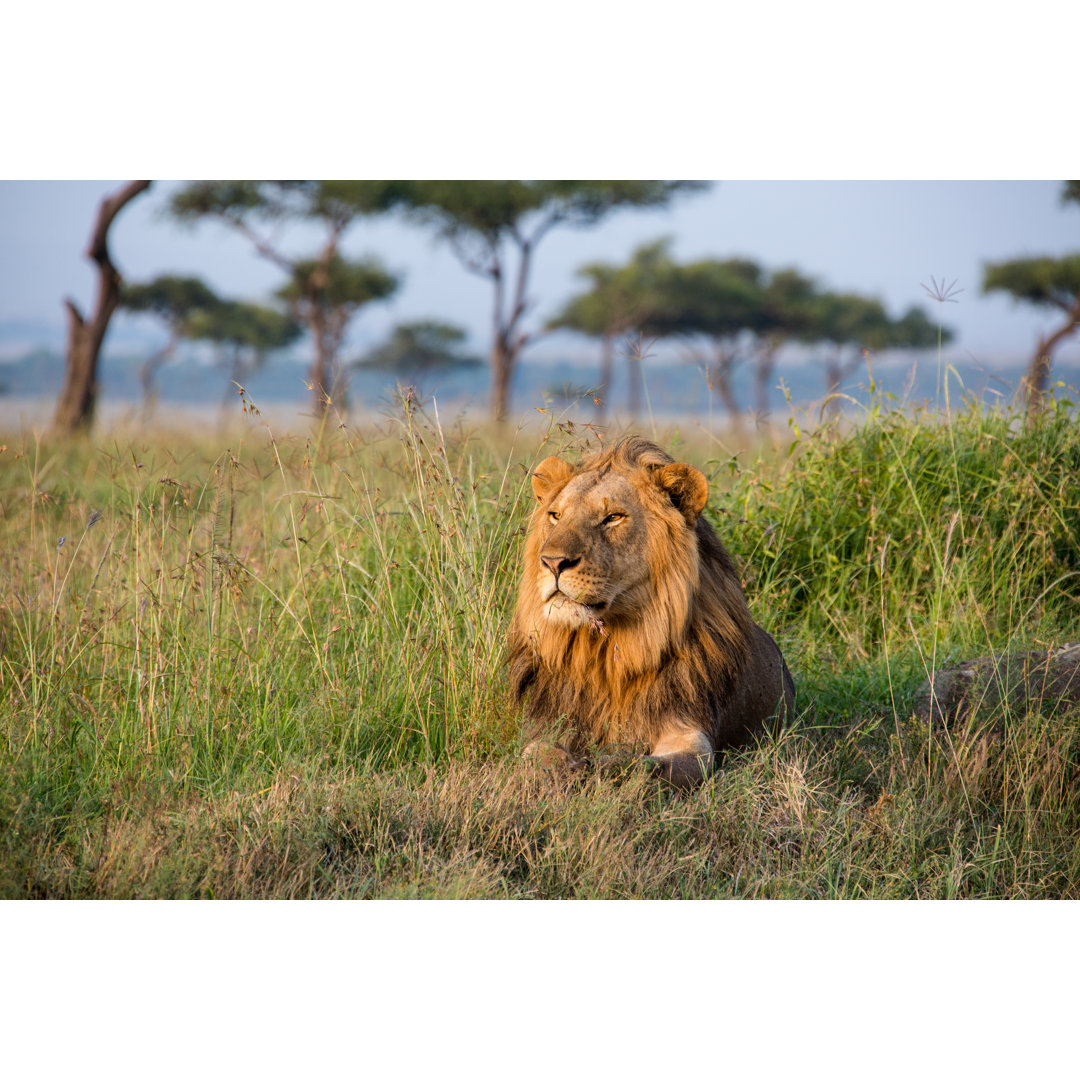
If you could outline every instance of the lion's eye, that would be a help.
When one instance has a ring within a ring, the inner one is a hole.
[[[549,511],[548,515],[550,523],[556,523],[560,517],[560,513],[555,511]]]
[[[601,523],[602,526],[610,525],[615,523],[624,519],[625,515],[621,513],[611,513],[605,517]]]

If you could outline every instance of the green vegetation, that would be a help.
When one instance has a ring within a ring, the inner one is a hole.
[[[984,293],[1001,292],[1008,294],[1017,302],[1025,303],[1061,316],[1062,321],[1040,338],[1030,362],[1026,382],[1029,413],[1043,408],[1050,382],[1052,354],[1057,347],[1080,329],[1080,254],[1074,253],[1061,257],[1035,256],[984,265],[982,288]],[[1071,180],[1064,183],[1060,198],[1063,204],[1074,202],[1080,204],[1080,182]]]
[[[170,198],[169,213],[177,221],[193,227],[204,221],[214,221],[244,236],[259,254],[288,275],[288,281],[276,292],[307,329],[313,352],[309,381],[316,416],[321,416],[332,406],[345,407],[346,387],[342,374],[340,354],[348,324],[366,304],[390,298],[401,284],[373,255],[357,261],[344,258],[339,250],[344,237],[358,220],[386,213],[401,203],[410,184],[400,181],[277,181],[198,181],[187,184]],[[284,224],[301,222],[318,226],[325,232],[322,244],[315,257],[299,259],[285,253],[279,232]]]
[[[718,395],[733,423],[741,422],[743,412],[734,392],[733,376],[737,366],[751,360],[754,372],[755,406],[761,416],[767,415],[778,350],[792,341],[824,350],[825,395],[837,395],[842,381],[859,369],[864,349],[924,349],[951,341],[952,331],[931,323],[920,308],[913,306],[897,319],[891,318],[880,301],[851,293],[833,293],[791,266],[770,272],[749,258],[703,259],[687,264],[676,263],[669,252],[670,238],[663,238],[637,248],[623,267],[600,262],[582,266],[577,273],[589,282],[589,289],[570,300],[547,324],[548,330],[567,329],[601,339],[602,352],[598,404],[602,416],[611,382],[615,338],[629,334],[650,339],[664,338],[681,341],[686,358],[707,370],[708,387]],[[639,414],[640,372],[629,373],[629,415]]]
[[[344,234],[360,219],[397,212],[445,240],[465,268],[491,281],[493,292],[495,333],[491,348],[493,416],[500,422],[507,417],[512,378],[521,352],[532,335],[521,324],[532,304],[527,288],[537,247],[548,232],[559,227],[590,228],[620,209],[665,207],[679,194],[706,189],[708,184],[693,181],[477,180],[393,181],[278,181],[200,181],[189,183],[169,200],[170,213],[176,220],[190,225],[213,220],[245,236],[260,254],[289,274],[289,282],[279,293],[306,324],[315,351],[310,378],[319,417],[330,405],[343,406],[345,389],[340,369],[340,355],[348,322],[363,305],[392,296],[401,282],[372,257],[351,265],[339,255]],[[298,261],[287,256],[269,231],[290,222],[320,223],[327,236],[317,258]]]
[[[947,731],[912,718],[913,693],[930,668],[991,651],[1053,645],[1080,638],[1080,433],[1071,404],[1060,400],[1025,425],[1014,412],[953,407],[950,419],[870,410],[851,431],[827,426],[782,445],[733,452],[667,432],[660,440],[710,473],[713,519],[743,568],[754,614],[781,641],[799,685],[800,722],[781,736],[728,757],[720,774],[688,797],[671,794],[643,775],[555,779],[518,761],[518,717],[509,700],[502,660],[533,463],[552,452],[574,452],[591,433],[557,424],[545,435],[471,432],[408,400],[383,430],[361,432],[328,424],[307,438],[276,438],[255,424],[222,443],[161,431],[87,444],[7,440],[0,466],[0,895],[11,897],[448,897],[1080,897],[1080,717],[1075,709],[977,711]]]
[[[490,354],[492,377],[491,413],[497,422],[505,421],[509,413],[511,384],[521,353],[536,332],[525,329],[523,321],[533,303],[527,292],[536,252],[543,238],[555,228],[591,228],[618,210],[667,207],[679,195],[706,190],[709,184],[697,181],[619,180],[476,181],[436,180],[412,182],[404,201],[413,220],[433,228],[469,272],[488,279],[492,285],[494,334]]]

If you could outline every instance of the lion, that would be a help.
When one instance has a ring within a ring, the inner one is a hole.
[[[575,466],[556,456],[538,464],[530,480],[537,500],[524,546],[520,587],[509,638],[509,663],[514,700],[525,705],[533,739],[525,749],[526,755],[576,768],[587,762],[588,748],[632,747],[649,751],[640,759],[677,788],[690,788],[711,774],[719,753],[779,726],[794,716],[795,685],[777,644],[751,617],[733,560],[702,513],[708,498],[708,481],[696,467],[677,462],[655,443],[630,435]]]

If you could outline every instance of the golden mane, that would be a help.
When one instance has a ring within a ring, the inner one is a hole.
[[[747,734],[745,719],[728,708],[763,634],[751,617],[734,564],[709,523],[699,514],[708,492],[704,477],[690,466],[679,465],[656,444],[632,435],[588,458],[575,468],[557,458],[548,458],[536,471],[537,506],[532,515],[523,550],[521,584],[510,633],[509,660],[514,699],[527,701],[532,726],[576,754],[591,745],[656,743],[677,716],[680,724],[701,729],[715,750],[741,742]],[[544,544],[543,530],[558,495],[576,477],[596,488],[612,475],[628,480],[638,516],[644,518],[644,557],[648,567],[647,598],[632,610],[610,619],[601,616],[576,626],[546,619],[544,601],[534,583]]]

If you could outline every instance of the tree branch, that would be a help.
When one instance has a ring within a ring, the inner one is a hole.
[[[519,321],[527,309],[526,291],[532,253],[531,242],[520,237],[515,231],[515,237],[520,250],[520,257],[511,312],[506,322],[506,331],[508,336],[514,332]]]
[[[527,241],[530,246],[534,248],[546,233],[566,219],[567,215],[562,210],[554,210],[545,218],[540,221]]]
[[[99,212],[86,254],[99,265],[112,267],[107,248],[107,235],[114,218],[127,203],[151,186],[152,181],[146,180],[130,182],[113,195],[105,198],[101,204]]]
[[[1080,295],[1078,295],[1071,308],[1067,309],[1068,320],[1048,338],[1042,340],[1038,348],[1038,352],[1049,354],[1057,345],[1060,341],[1071,334],[1080,322]]]
[[[470,255],[461,242],[460,234],[456,230],[445,233],[448,242],[455,256],[467,270],[479,276],[491,278],[496,276],[499,271],[497,256],[490,262],[486,263]],[[490,247],[495,247],[490,238],[486,238]]]
[[[74,301],[69,298],[64,298],[63,302],[68,312],[69,322],[70,326],[80,329],[85,326],[85,320]]]
[[[226,214],[221,216],[222,220],[233,227],[252,243],[258,253],[268,259],[287,272],[291,273],[294,266],[292,262],[271,246],[269,242],[261,237],[242,220]]]
[[[492,259],[490,276],[494,284],[494,306],[493,315],[495,337],[498,342],[505,343],[506,339],[506,332],[503,321],[503,293],[504,287],[501,261],[495,242],[491,242],[491,255]]]

